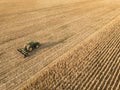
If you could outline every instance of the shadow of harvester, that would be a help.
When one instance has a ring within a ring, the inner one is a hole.
[[[64,43],[64,40],[60,40],[56,42],[51,42],[41,43],[41,45],[38,49],[34,49],[31,53],[30,51],[30,56],[34,54],[40,50],[43,49],[55,46],[56,45],[62,43]]]

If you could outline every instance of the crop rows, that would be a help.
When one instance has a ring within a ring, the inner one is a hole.
[[[102,86],[102,89],[114,89],[119,88],[118,83],[118,77],[119,79],[118,70],[118,66],[117,68],[118,63],[117,58],[119,61],[119,30],[118,32],[119,24],[115,22],[119,22],[119,18],[115,19],[120,13],[119,11],[120,9],[117,5],[108,4],[104,4],[104,2],[95,0],[89,0],[83,3],[77,3],[53,7],[44,9],[21,13],[2,16],[0,16],[0,29],[1,27],[0,36],[0,90],[17,90],[26,84],[30,80],[40,73],[40,79],[38,78],[39,81],[36,80],[35,84],[32,82],[35,81],[34,79],[29,83],[34,85],[27,88],[36,88],[41,89],[39,88],[48,89],[82,89],[84,90],[93,88],[95,89],[98,87],[99,90]],[[25,42],[32,39],[36,41],[40,41],[42,45],[39,49],[32,52],[28,58],[24,58],[18,53],[16,49],[22,47]],[[103,27],[108,28],[107,30],[100,29]],[[110,21],[114,22],[107,26],[107,25]],[[48,67],[48,72],[44,71],[48,66],[50,69]],[[110,74],[107,74],[112,72],[112,76],[107,76]],[[102,70],[106,73],[101,75]],[[100,84],[98,79],[102,79]],[[92,80],[94,79],[96,80],[93,83]],[[97,34],[96,38],[93,36]],[[53,68],[53,62],[55,66]],[[39,82],[42,82],[39,86]],[[110,87],[107,87],[109,83]],[[106,79],[106,82],[103,81]],[[61,63],[56,63],[59,62]]]

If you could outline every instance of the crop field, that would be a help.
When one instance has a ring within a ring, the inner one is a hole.
[[[120,90],[120,0],[35,0],[0,0],[0,62],[0,90]],[[16,49],[23,47],[28,40],[37,41],[41,43],[41,47],[31,52],[30,57],[24,58]]]

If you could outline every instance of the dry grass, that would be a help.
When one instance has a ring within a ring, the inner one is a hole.
[[[119,39],[118,38],[118,34],[111,33],[113,28],[119,28],[117,24],[117,20],[113,21],[113,25],[111,23],[109,28],[107,24],[116,18],[120,13],[120,9],[119,0],[115,0],[114,2],[110,0],[54,0],[50,1],[46,0],[39,0],[35,1],[31,0],[10,0],[4,1],[6,0],[1,0],[0,3],[0,18],[0,90],[17,90],[22,87],[26,84],[26,82],[34,78],[30,84],[29,82],[28,88],[36,88],[35,79],[40,80],[40,81],[37,81],[39,85],[39,82],[43,82],[40,87],[44,89],[44,86],[50,88],[56,88],[58,84],[58,88],[64,87],[69,88],[76,88],[80,86],[81,90],[83,90],[83,85],[86,89],[90,85],[91,88],[90,82],[82,84],[79,79],[86,80],[90,81],[86,78],[86,79],[79,78],[75,78],[80,75],[79,72],[83,67],[87,68],[87,63],[93,63],[89,60],[84,60],[85,56],[89,59],[95,60],[91,57],[91,52],[97,59],[97,53],[101,53],[100,55],[102,56],[102,52],[99,46],[104,46],[104,42],[106,42],[106,46],[108,47],[114,44],[111,50],[115,49],[115,57],[117,52],[116,50],[118,47],[115,40]],[[17,53],[17,48],[23,47],[27,40],[39,41],[43,45],[37,50],[33,51],[29,57],[25,58],[18,52]],[[108,27],[107,31],[101,32],[105,26]],[[107,41],[112,40],[114,42],[107,45]],[[76,87],[74,84],[72,87],[71,83],[76,84],[74,83],[79,82]],[[83,75],[90,74],[85,71]],[[103,49],[105,52],[110,50],[106,49]],[[91,64],[92,66],[97,65],[95,63]],[[48,70],[44,67],[51,67]],[[98,68],[93,68],[92,72]],[[114,84],[118,89],[117,83]],[[119,62],[113,62],[115,65]],[[55,68],[60,71],[54,71]],[[113,71],[111,71],[115,74],[119,74]],[[63,80],[65,77],[65,86]],[[73,81],[70,81],[70,78],[73,78]],[[29,85],[32,83],[33,87]],[[105,59],[101,59],[100,61],[100,62]],[[41,78],[44,77],[45,81]],[[91,80],[95,77],[91,77]],[[116,82],[117,78],[116,76],[115,80]],[[98,36],[95,37],[96,33]],[[96,73],[92,76],[97,75]],[[95,78],[96,82],[99,83]],[[111,63],[107,65],[112,65]],[[112,59],[107,61],[111,61]],[[46,76],[50,74],[50,76]],[[107,80],[109,81],[109,77]],[[36,74],[41,73],[43,74]],[[55,76],[55,78],[52,77]],[[98,76],[99,78],[99,73]],[[104,78],[103,81],[104,83]]]

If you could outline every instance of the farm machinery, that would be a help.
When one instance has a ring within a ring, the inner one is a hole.
[[[23,48],[20,48],[16,50],[19,51],[22,55],[23,53],[24,57],[26,57],[30,55],[30,51],[31,53],[34,49],[38,49],[39,48],[41,44],[38,42],[36,42],[30,41],[26,43]]]

